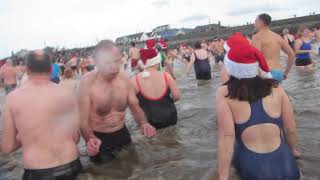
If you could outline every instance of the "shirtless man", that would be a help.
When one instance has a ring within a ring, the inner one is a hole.
[[[224,48],[224,40],[222,39],[215,38],[213,42],[211,44],[210,49],[213,53],[215,57],[215,63],[216,65],[220,63],[218,62],[223,62],[225,53]]]
[[[271,31],[269,27],[271,22],[271,17],[267,14],[260,14],[255,21],[255,26],[258,33],[253,36],[253,40],[252,42],[255,47],[262,51],[266,59],[270,69],[271,75],[272,73],[273,78],[279,82],[281,82],[288,77],[288,74],[292,66],[295,57],[295,53],[286,41],[279,35]],[[280,51],[283,50],[288,56],[286,69],[283,73],[280,62]]]
[[[22,155],[24,170],[23,180],[69,179],[74,180],[82,168],[79,158],[79,152],[77,146],[79,139],[79,128],[80,128],[77,99],[70,90],[68,91],[50,82],[51,66],[50,58],[48,54],[39,50],[30,53],[27,58],[27,71],[29,78],[28,82],[11,93],[7,97],[3,117],[3,127],[1,147],[2,153],[8,154],[22,148],[23,156]]]
[[[135,47],[136,45],[133,41],[131,44],[131,48],[129,50],[129,57],[131,60],[131,68],[132,72],[137,73],[139,72],[138,62],[140,58],[140,49],[139,49]]]
[[[149,124],[140,106],[136,96],[135,89],[129,78],[125,72],[120,71],[121,61],[121,55],[118,49],[112,41],[104,40],[97,44],[94,51],[94,59],[96,64],[97,70],[91,72],[84,76],[80,84],[79,96],[80,112],[81,128],[82,134],[88,146],[87,151],[93,162],[98,164],[109,162],[116,157],[116,153],[120,151],[122,147],[129,145],[131,142],[131,138],[128,130],[125,124],[125,112],[128,106],[129,107],[135,120],[140,127],[143,134],[148,137],[153,137],[156,133],[156,129]]]
[[[0,76],[3,80],[4,82],[4,86],[6,94],[8,94],[15,89],[17,85],[18,73],[17,69],[14,67],[11,59],[9,59],[5,62],[7,63],[1,67],[0,72]]]
[[[183,59],[184,57],[186,64],[190,62],[191,59],[189,58],[191,58],[192,50],[187,44],[182,44],[180,48],[180,52],[182,56]]]

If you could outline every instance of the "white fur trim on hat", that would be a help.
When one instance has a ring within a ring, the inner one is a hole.
[[[226,52],[229,52],[231,48],[229,46],[226,41],[224,44],[224,48]]]
[[[146,65],[145,63],[145,68],[148,68],[156,65],[161,63],[161,56],[159,53],[157,56],[151,59],[147,60]]]
[[[224,59],[224,61],[225,67],[229,75],[231,75],[239,79],[248,78],[253,78],[259,75],[259,63],[257,62],[248,64],[240,63],[239,63],[232,61],[228,58],[228,54],[227,54]]]

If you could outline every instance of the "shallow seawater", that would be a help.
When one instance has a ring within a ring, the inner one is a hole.
[[[109,164],[103,166],[97,167],[90,164],[88,158],[85,154],[83,143],[80,147],[82,153],[81,160],[85,168],[85,172],[79,176],[78,180],[93,179],[101,180],[108,179],[121,180],[125,179],[134,180],[188,180],[215,179],[217,140],[217,131],[215,111],[215,95],[216,89],[220,86],[219,73],[219,67],[215,66],[212,68],[213,80],[205,84],[198,86],[193,74],[186,78],[182,64],[176,63],[176,68],[179,86],[183,93],[182,99],[177,103],[177,107],[179,115],[179,120],[177,125],[163,130],[158,131],[157,137],[150,139],[143,137],[134,122],[129,112],[127,116],[127,124],[132,136],[134,142],[132,146],[120,153],[118,158]],[[315,180],[320,179],[320,172],[318,169],[320,165],[320,103],[319,99],[320,95],[320,62],[318,57],[318,63],[315,73],[300,74],[294,67],[288,78],[282,85],[287,92],[294,106],[294,111],[296,116],[298,135],[298,141],[299,147],[304,158],[298,161],[305,179],[310,180]],[[0,154],[0,180],[11,180],[20,179],[23,172],[20,160],[21,152],[17,152],[8,158]],[[3,103],[3,92],[1,100]]]

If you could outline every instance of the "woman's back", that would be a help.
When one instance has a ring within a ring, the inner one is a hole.
[[[208,60],[208,52],[206,50],[202,49],[196,49],[194,52],[195,55],[197,60]]]
[[[284,122],[281,117],[285,116],[283,97],[282,89],[273,87],[272,94],[266,97],[250,103],[245,101],[229,100],[230,109],[231,109],[234,121],[236,142],[233,160],[234,165],[239,172],[242,178],[251,180],[270,179],[276,180],[287,179],[298,180],[300,177],[299,171],[293,155],[289,146],[286,142],[284,134]]]
[[[150,124],[152,124],[155,128],[159,129],[167,127],[173,125],[177,123],[177,111],[174,103],[180,96],[180,92],[176,89],[176,85],[174,81],[171,76],[167,73],[155,71],[149,71],[151,72],[146,72],[136,75],[133,79],[134,85],[135,85],[140,106],[144,111]],[[144,77],[145,73],[150,73],[148,77]]]
[[[262,104],[257,103],[256,104],[247,102],[248,101],[229,100],[230,107],[233,115],[234,123],[238,125],[243,125],[247,123],[253,123],[249,122],[257,113],[252,110],[258,110],[265,115],[269,116],[271,118],[278,119],[279,123],[283,123],[280,118],[281,116],[281,108],[282,98],[278,88],[274,88],[272,94],[262,99],[262,103],[263,107],[257,107]],[[278,146],[279,146],[280,139],[279,132],[279,128],[275,126],[271,123],[270,124],[266,123],[258,124],[251,127],[249,127],[243,132],[242,137],[246,144],[252,147],[256,147],[256,151],[261,153],[265,152],[270,152]],[[260,119],[255,121],[262,121]]]
[[[160,98],[164,94],[168,87],[166,83],[166,81],[164,77],[164,73],[155,71],[156,72],[149,72],[150,74],[150,76],[146,78],[141,77],[144,75],[140,74],[136,76],[136,77],[138,81],[135,81],[135,82],[137,86],[135,86],[139,89],[139,85],[141,89],[137,91],[144,93],[145,96],[150,98],[151,99],[156,99]]]

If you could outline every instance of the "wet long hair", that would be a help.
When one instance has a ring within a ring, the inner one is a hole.
[[[278,84],[279,85],[277,81],[272,79],[264,79],[259,76],[257,76],[254,78],[238,79],[230,75],[230,79],[223,85],[226,85],[228,89],[228,93],[225,97],[236,100],[243,101],[253,102],[268,96],[272,93],[272,89],[278,87]]]

